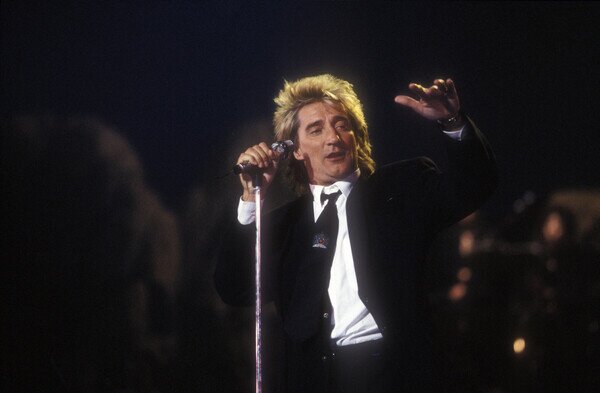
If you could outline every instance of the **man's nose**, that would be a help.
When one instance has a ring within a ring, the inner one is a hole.
[[[334,144],[340,141],[340,136],[336,129],[333,127],[327,127],[326,130],[326,142],[329,144]]]

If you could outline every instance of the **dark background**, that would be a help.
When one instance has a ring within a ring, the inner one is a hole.
[[[598,118],[600,72],[597,66],[600,6],[594,3],[354,3],[298,3],[292,5],[227,1],[200,3],[165,2],[146,4],[93,3],[79,2],[67,6],[45,3],[2,2],[2,110],[6,113],[49,113],[95,115],[116,126],[140,155],[148,182],[172,208],[178,208],[193,185],[206,183],[228,166],[226,150],[239,136],[241,128],[259,120],[269,120],[274,107],[272,99],[284,81],[326,71],[352,81],[362,99],[371,130],[376,160],[381,163],[422,154],[440,157],[431,126],[393,103],[393,96],[407,90],[408,82],[428,83],[438,76],[452,76],[457,83],[463,106],[489,138],[496,151],[501,171],[501,185],[490,205],[500,213],[527,189],[541,194],[560,187],[600,185]]]
[[[600,185],[600,138],[598,130],[600,5],[596,3],[411,3],[307,2],[290,4],[258,2],[156,2],[150,3],[84,2],[65,3],[1,1],[1,82],[3,214],[7,224],[1,239],[11,246],[3,249],[2,305],[11,322],[3,326],[2,381],[16,392],[29,385],[47,391],[182,391],[247,392],[253,387],[253,310],[236,311],[221,304],[212,287],[213,256],[225,218],[233,213],[240,188],[234,176],[222,179],[244,147],[270,137],[273,98],[286,80],[327,72],[352,82],[363,103],[378,164],[427,154],[444,168],[445,157],[438,128],[393,102],[393,96],[406,91],[409,81],[428,85],[436,77],[454,78],[463,107],[490,140],[500,169],[500,186],[482,210],[491,234],[479,235],[477,245],[488,247],[479,258],[447,267],[434,301],[448,368],[448,391],[497,392],[527,392],[541,379],[557,392],[568,391],[570,370],[558,379],[547,378],[569,361],[573,370],[588,364],[580,348],[598,348],[598,316],[573,310],[574,318],[555,317],[545,305],[554,302],[537,293],[559,292],[552,276],[585,278],[570,287],[587,289],[597,271],[597,254],[568,254],[576,271],[569,276],[547,271],[547,255],[516,243],[535,239],[536,215],[521,208],[560,189],[597,189]],[[464,302],[450,302],[445,294],[460,267],[472,268],[474,289]],[[569,357],[549,344],[573,336],[595,339],[595,347],[585,341]],[[445,262],[452,259],[461,229],[447,232],[437,245]],[[512,352],[512,341],[524,327],[533,338],[530,353],[518,358]],[[487,311],[485,323],[460,331],[473,310]],[[277,348],[276,324],[272,309],[265,310],[267,335],[275,337],[269,348]],[[577,293],[568,299],[598,300],[598,279],[595,295]],[[273,370],[278,355],[266,351],[266,370]],[[275,204],[291,196],[274,186]],[[566,319],[585,323],[560,330]],[[590,194],[589,205],[599,205],[597,194]],[[556,321],[556,332],[543,334]],[[572,308],[559,302],[558,311]],[[549,365],[540,360],[552,353]],[[97,118],[100,123],[76,119]]]

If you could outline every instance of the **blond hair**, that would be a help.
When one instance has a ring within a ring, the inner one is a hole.
[[[371,156],[372,149],[368,133],[368,128],[360,101],[350,83],[328,74],[306,77],[290,83],[286,80],[283,88],[274,100],[276,107],[273,119],[274,131],[276,140],[293,140],[297,145],[298,139],[297,131],[299,127],[298,112],[303,106],[315,102],[326,102],[340,107],[348,115],[357,143],[357,163],[363,176],[369,176],[375,171],[375,163]],[[287,166],[286,176],[297,192],[302,193],[307,191],[308,175],[303,163],[292,156]]]

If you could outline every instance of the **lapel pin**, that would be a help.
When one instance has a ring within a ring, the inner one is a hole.
[[[323,233],[319,233],[315,235],[313,239],[313,243],[312,247],[314,248],[318,248],[327,249],[328,247],[329,240],[327,236]]]

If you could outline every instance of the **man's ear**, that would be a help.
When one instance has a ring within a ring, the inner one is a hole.
[[[299,148],[295,149],[293,153],[295,158],[300,161],[304,160],[303,154],[300,148],[298,147]]]

